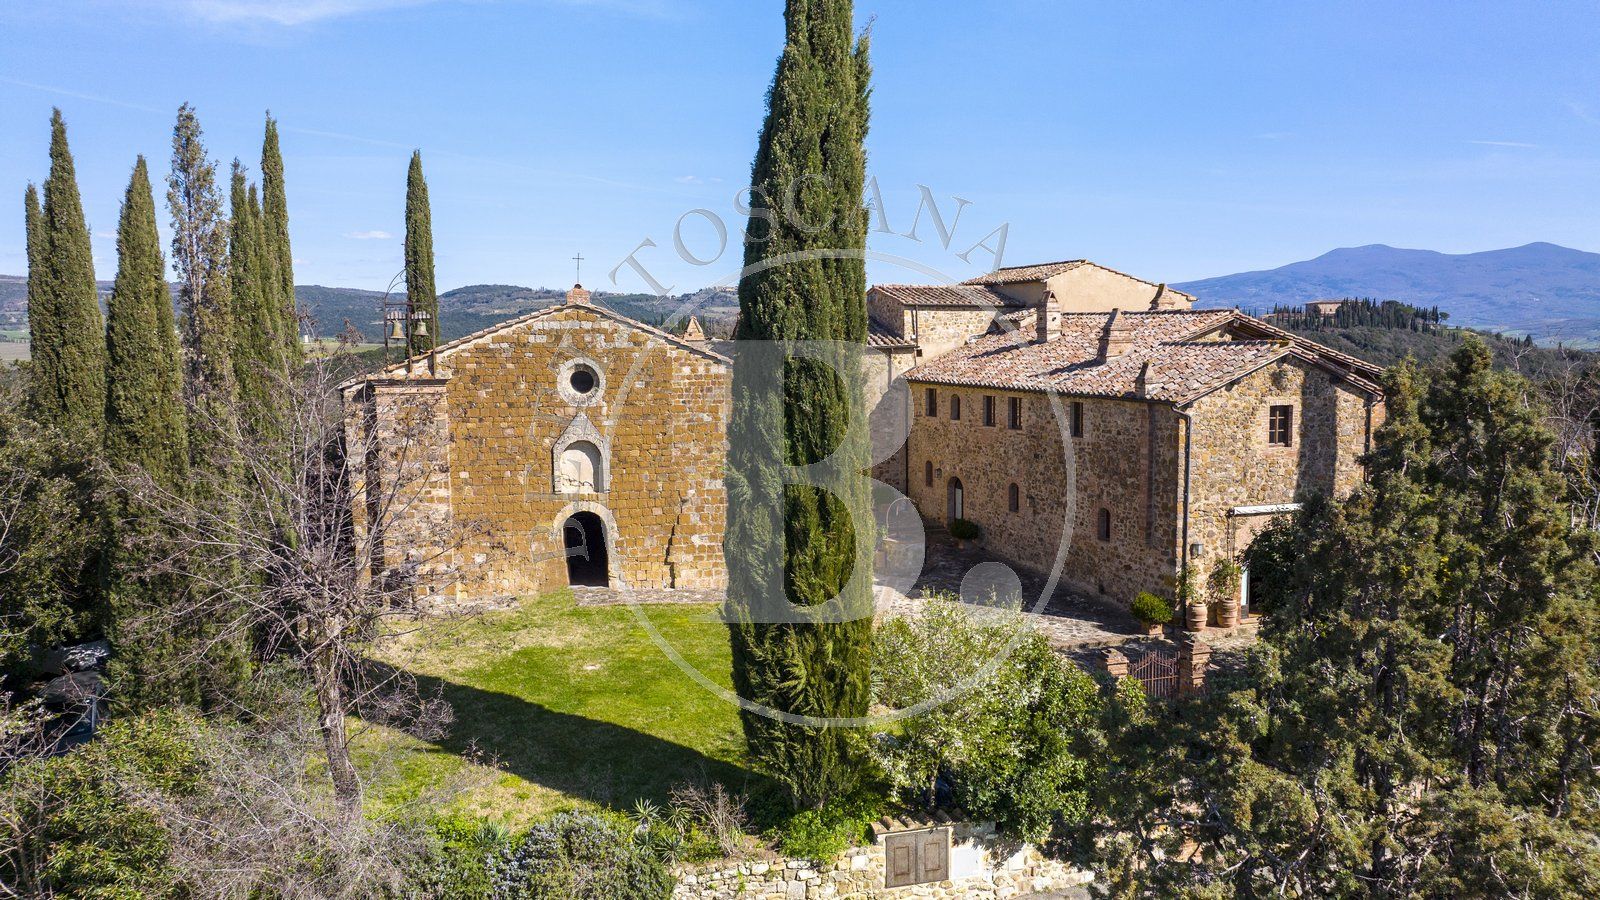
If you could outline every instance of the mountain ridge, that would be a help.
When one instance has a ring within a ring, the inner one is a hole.
[[[1600,255],[1541,240],[1515,247],[1458,254],[1374,244],[1337,248],[1316,257],[1282,266],[1172,284],[1174,288],[1196,295],[1202,307],[1238,306],[1264,312],[1277,305],[1298,305],[1313,299],[1361,297],[1396,300],[1419,306],[1437,306],[1450,313],[1453,324],[1517,335],[1530,334],[1543,341],[1600,342]]]

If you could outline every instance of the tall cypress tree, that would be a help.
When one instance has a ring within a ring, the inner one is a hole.
[[[412,355],[427,353],[434,347],[439,328],[430,206],[427,186],[423,175],[420,151],[414,151],[408,173],[405,220],[406,226],[404,253],[405,278],[409,305],[413,312],[426,313],[428,335],[413,334],[407,351]]]
[[[238,392],[240,421],[253,433],[262,434],[271,415],[275,366],[274,327],[276,316],[265,290],[276,292],[277,284],[267,285],[262,270],[262,243],[261,224],[251,203],[243,166],[235,159],[231,176],[231,222],[229,232],[228,270],[232,311],[230,322],[232,330],[231,357]]]
[[[218,515],[228,515],[242,467],[238,454],[238,388],[233,365],[233,309],[228,268],[229,224],[223,213],[223,200],[216,182],[216,165],[206,155],[200,126],[193,107],[185,103],[179,110],[173,134],[172,168],[168,178],[168,201],[172,218],[172,252],[184,314],[181,335],[185,351],[184,394],[189,425],[191,478],[189,494]],[[203,665],[190,665],[196,673],[192,699],[205,705],[226,702],[243,681],[246,651],[231,640],[219,639],[212,622],[185,622],[188,633],[173,635],[174,644],[186,646],[190,657],[203,647]],[[238,577],[234,562],[222,557],[215,562],[217,580],[227,583]]]
[[[146,161],[138,157],[124,200],[117,236],[119,266],[108,306],[107,355],[110,368],[118,374],[108,385],[105,454],[112,464],[138,465],[160,484],[173,487],[183,485],[189,467],[187,425],[183,410],[183,372],[173,309],[165,278],[165,266],[159,240],[154,202]]]
[[[116,377],[107,386],[105,458],[116,469],[139,468],[163,489],[181,494],[186,488],[189,468],[187,424],[183,408],[183,367],[156,220],[155,204],[144,157],[137,160],[122,207],[117,239],[119,266],[108,306],[107,360]],[[108,588],[112,613],[109,632],[117,647],[113,666],[118,702],[135,706],[167,702],[175,696],[195,698],[197,691],[182,684],[187,667],[173,655],[182,648],[172,640],[172,631],[143,615],[178,596],[186,587],[176,576],[147,577],[145,571],[154,562],[160,527],[155,513],[127,496],[109,549]]]
[[[44,316],[32,334],[29,401],[30,414],[38,421],[55,425],[96,442],[104,429],[106,379],[104,323],[99,309],[90,242],[62,116],[56,108],[51,120],[50,173],[45,185],[38,238],[30,241],[30,253],[38,251],[40,266],[29,275],[30,317]]]
[[[28,269],[27,296],[30,337],[30,372],[38,373],[57,365],[54,350],[59,343],[59,322],[48,288],[48,237],[37,189],[31,182],[25,191],[25,215],[26,249]],[[34,374],[29,380],[26,401],[27,410],[31,418],[54,420],[59,408],[54,402],[56,394],[43,388],[50,382],[43,374]]]
[[[294,287],[293,261],[289,235],[286,193],[277,122],[268,114],[266,121],[261,163],[263,240],[271,255],[273,271],[278,285],[275,298],[280,305],[278,312],[280,318],[279,335],[285,342],[285,357],[291,361],[298,361],[302,352],[299,337],[299,323]]]
[[[863,474],[870,464],[864,429],[847,430],[851,417],[863,410],[859,347],[866,334],[864,250],[867,227],[863,196],[869,71],[866,37],[852,45],[852,3],[847,0],[790,0],[786,5],[786,45],[777,67],[752,176],[752,210],[740,287],[740,341],[836,341],[818,357],[781,358],[757,350],[735,368],[729,459],[729,537],[724,547],[731,579],[728,602],[735,688],[758,708],[741,712],[749,752],[790,789],[798,804],[816,806],[851,789],[858,777],[850,733],[837,722],[867,714],[871,631],[871,556],[876,534]],[[783,484],[783,464],[820,467],[819,486]]]
[[[229,230],[215,176],[215,163],[207,158],[197,117],[189,104],[181,106],[174,130],[172,168],[168,181],[168,201],[172,216],[173,263],[180,280],[180,297],[184,312],[182,335],[185,352],[185,399],[189,411],[191,463],[200,470],[224,476],[235,468],[228,456],[229,436],[234,429],[238,392],[233,361],[234,326],[227,257]]]

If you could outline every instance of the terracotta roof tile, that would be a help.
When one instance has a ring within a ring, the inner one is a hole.
[[[1017,307],[1026,305],[991,288],[969,285],[923,285],[890,284],[875,286],[871,289],[909,306],[928,306],[990,309],[1000,307]]]
[[[1074,396],[1136,397],[1181,403],[1296,349],[1290,340],[1191,340],[1234,321],[1240,315],[1234,310],[1177,311],[1121,313],[1121,321],[1133,330],[1133,344],[1126,352],[1103,363],[1096,359],[1110,313],[1070,313],[1062,315],[1061,336],[1045,345],[1036,342],[1025,318],[1016,331],[988,334],[908,372],[908,380],[943,384],[981,386],[1017,390],[1054,391]]]
[[[910,350],[915,349],[916,344],[893,331],[886,325],[875,319],[869,318],[867,342],[867,346],[883,349],[901,349]]]
[[[963,285],[980,285],[1003,284],[1043,280],[1090,263],[1082,259],[1000,268],[987,274],[966,280]]]

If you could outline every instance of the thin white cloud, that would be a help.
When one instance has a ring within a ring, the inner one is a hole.
[[[1532,143],[1513,141],[1491,140],[1468,140],[1467,143],[1475,145],[1509,148],[1535,149],[1539,146]]]
[[[385,240],[392,239],[393,235],[387,231],[381,230],[365,230],[361,231],[348,232],[344,236],[347,238],[357,240]]]
[[[292,27],[334,19],[449,3],[483,2],[483,0],[145,0],[149,4],[173,10],[212,24],[269,25]],[[557,5],[603,9],[641,16],[658,17],[669,14],[672,0],[544,0]]]
[[[273,24],[283,26],[297,26],[328,19],[427,5],[441,0],[167,0],[160,5],[175,7],[199,19],[213,23]]]

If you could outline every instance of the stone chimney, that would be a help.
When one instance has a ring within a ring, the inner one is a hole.
[[[1144,362],[1136,379],[1135,391],[1139,397],[1149,397],[1152,392],[1159,391],[1164,385],[1160,382],[1156,372],[1155,362],[1152,360]]]
[[[591,293],[580,284],[576,284],[567,293],[565,299],[565,303],[571,305],[588,305],[591,301]]]
[[[684,341],[698,344],[706,342],[707,338],[696,316],[691,315],[689,319],[682,337]]]
[[[1131,349],[1134,339],[1133,329],[1123,317],[1120,309],[1112,309],[1101,337],[1097,358],[1098,362],[1103,363],[1121,356]]]
[[[1040,343],[1047,343],[1059,337],[1061,332],[1061,315],[1060,306],[1054,291],[1047,288],[1044,293],[1036,312],[1036,340]]]

